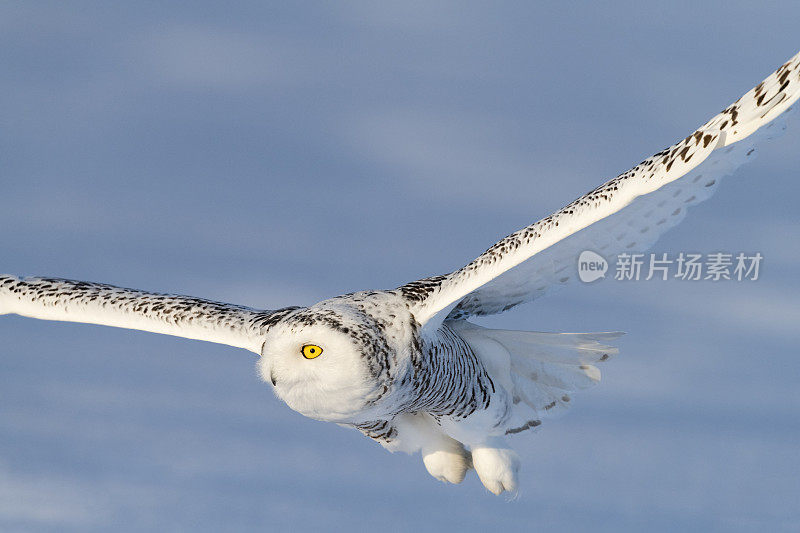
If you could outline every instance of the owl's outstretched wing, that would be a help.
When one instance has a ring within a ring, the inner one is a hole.
[[[296,308],[266,311],[190,297],[152,293],[102,284],[51,278],[34,277],[21,279],[6,275],[0,275],[0,314],[17,314],[38,319],[89,323],[147,331],[224,344],[246,349],[261,354],[264,330]]]
[[[535,299],[550,287],[568,281],[572,276],[581,250],[592,250],[608,257],[626,251],[641,251],[652,245],[662,233],[682,220],[687,208],[710,197],[721,179],[755,154],[754,141],[769,138],[784,128],[782,122],[774,120],[790,108],[800,95],[800,52],[761,83],[689,136],[574,201],[555,213],[502,239],[469,264],[449,274],[412,282],[397,289],[410,301],[416,320],[433,328],[446,319],[499,313],[521,303]]]

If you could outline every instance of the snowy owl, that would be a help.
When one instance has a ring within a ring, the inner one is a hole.
[[[644,250],[685,216],[687,208],[710,197],[724,176],[754,156],[756,138],[770,138],[785,128],[779,118],[800,96],[800,52],[757,86],[690,135],[565,206],[553,214],[502,239],[469,264],[450,273],[414,281],[393,290],[364,291],[335,297],[307,307],[261,310],[191,297],[151,293],[101,284],[52,278],[0,276],[0,314],[12,313],[42,319],[82,322],[136,329],[232,345],[257,353],[259,374],[288,406],[307,417],[353,427],[391,451],[420,452],[428,473],[440,480],[459,484],[473,467],[485,487],[494,494],[516,490],[520,460],[507,443],[509,436],[528,433],[550,415],[570,405],[570,393],[591,386],[601,379],[596,365],[617,352],[609,344],[619,333],[548,333],[486,329],[468,321],[468,317],[501,313],[574,278],[577,256],[586,249],[608,256],[627,251]]]

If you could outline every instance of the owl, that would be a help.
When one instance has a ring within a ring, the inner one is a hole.
[[[261,310],[185,296],[152,293],[103,284],[44,277],[0,276],[0,314],[16,314],[42,319],[90,323],[142,330],[231,345],[257,353],[259,374],[291,409],[311,418],[355,428],[390,451],[419,452],[429,474],[442,481],[458,484],[473,467],[484,486],[494,494],[517,491],[520,459],[508,443],[510,437],[530,433],[545,420],[570,405],[573,392],[590,387],[601,380],[597,365],[618,352],[611,344],[621,333],[551,333],[489,329],[469,321],[470,317],[501,313],[574,279],[579,254],[588,249],[603,257],[650,247],[661,234],[681,221],[689,208],[712,195],[723,177],[754,156],[756,140],[772,138],[785,127],[781,117],[800,96],[800,53],[742,97],[685,138],[542,219],[503,238],[470,263],[450,273],[413,281],[395,289],[356,292],[328,299],[307,307]]]

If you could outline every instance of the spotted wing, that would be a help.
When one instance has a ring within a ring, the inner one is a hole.
[[[689,136],[574,201],[555,213],[504,238],[466,266],[448,275],[416,281],[398,289],[411,303],[418,322],[435,326],[445,319],[499,313],[521,303],[535,299],[551,287],[568,281],[573,274],[580,252],[588,249],[609,257],[624,251],[641,251],[652,245],[659,236],[682,220],[688,207],[708,198],[715,190],[720,180],[754,155],[754,142],[772,136],[784,127],[779,118],[800,96],[800,52],[761,83]]]
[[[28,317],[51,320],[90,323],[160,333],[230,345],[261,354],[263,332],[271,325],[295,308],[290,308],[274,311],[264,311],[191,297],[152,293],[102,284],[51,278],[34,277],[22,279],[0,274],[0,314],[17,314]]]

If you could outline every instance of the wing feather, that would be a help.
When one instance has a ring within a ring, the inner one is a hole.
[[[625,250],[642,251],[650,247],[660,235],[684,219],[687,208],[710,197],[722,178],[755,155],[755,141],[772,137],[786,126],[774,119],[787,111],[800,96],[800,52],[761,83],[689,136],[584,195],[553,214],[504,238],[470,263],[449,275],[415,281],[399,289],[408,298],[418,322],[435,328],[444,320],[468,316],[499,313],[521,303],[535,299],[550,288],[570,281],[580,251],[590,249],[607,257]]]
[[[278,320],[296,308],[287,308],[275,311],[266,311],[191,297],[152,293],[102,284],[52,278],[34,277],[22,279],[12,276],[0,275],[0,314],[17,314],[28,317],[51,320],[90,323],[160,333],[230,345],[261,354],[263,332]]]

